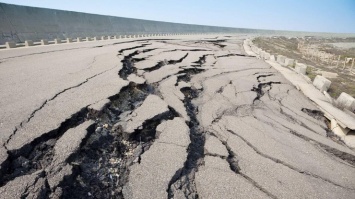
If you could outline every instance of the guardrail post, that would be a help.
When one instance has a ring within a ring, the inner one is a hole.
[[[16,48],[17,46],[15,42],[11,41],[7,42],[6,43],[6,48],[8,49],[12,48]]]
[[[62,44],[61,39],[55,38],[57,39],[54,39],[55,44],[61,44],[61,42]]]
[[[41,41],[41,45],[48,45],[48,40],[46,39],[42,39]]]
[[[25,44],[26,47],[33,46],[34,45],[32,40],[27,40],[26,39]]]

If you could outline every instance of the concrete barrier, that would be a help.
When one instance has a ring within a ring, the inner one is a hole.
[[[269,60],[270,58],[270,53],[264,52],[264,58],[265,60]]]
[[[275,56],[274,55],[270,55],[270,60],[272,61],[276,61]]]
[[[270,30],[262,30],[238,28],[234,28],[175,23],[164,22],[108,16],[59,10],[22,6],[0,3],[1,10],[0,15],[0,46],[10,40],[18,43],[30,40],[36,42],[42,39],[52,40],[58,38],[63,40],[67,37],[73,38],[99,35],[132,34],[150,34],[153,32],[163,32],[175,33],[172,35],[179,35],[193,32],[206,33],[275,33]]]
[[[41,41],[41,45],[48,45],[48,40],[46,39],[42,39]]]
[[[35,45],[34,44],[32,40],[26,40],[25,42],[25,46],[28,47]]]
[[[99,37],[96,36],[92,39],[95,41],[101,40],[99,38]]]
[[[66,43],[72,43],[72,38],[66,38]]]
[[[105,40],[107,38],[105,36],[101,36],[101,40]]]
[[[337,97],[336,103],[338,107],[344,108],[349,110],[353,112],[355,109],[355,99],[353,97],[346,93],[342,92],[338,98]]]
[[[16,48],[17,46],[15,42],[11,41],[7,42],[6,43],[6,48],[8,49],[12,48]]]
[[[282,65],[285,66],[285,61],[286,57],[282,55],[277,55],[277,62]]]
[[[300,74],[306,75],[307,66],[304,64],[300,63],[296,63],[295,67],[295,71]]]
[[[252,52],[254,52],[257,56],[258,54],[260,58],[263,59],[264,59],[265,51],[261,50],[260,51],[256,50],[252,50]]]
[[[77,37],[76,42],[82,42],[83,41],[81,37]]]
[[[313,83],[314,86],[322,92],[324,91],[328,91],[329,88],[331,84],[331,81],[322,76],[317,75],[314,80]]]
[[[57,44],[61,44],[62,43],[61,39],[57,38],[55,40],[54,38],[54,43]]]
[[[294,59],[286,58],[285,59],[285,65],[287,66],[294,67],[295,65],[295,60]]]
[[[305,33],[300,32],[264,30],[237,28],[233,28],[187,24],[163,22],[147,20],[124,18],[75,12],[22,6],[0,3],[1,7],[0,18],[0,45],[4,44],[8,41],[13,41],[16,43],[22,43],[26,40],[30,40],[37,42],[42,39],[53,40],[57,38],[64,40],[67,37],[73,38],[99,35],[132,34],[149,34],[150,37],[154,31],[154,37],[159,31],[160,36],[177,35],[226,34],[235,34],[240,33],[247,34],[251,33],[262,34],[266,33],[270,34],[291,35],[305,35]]]

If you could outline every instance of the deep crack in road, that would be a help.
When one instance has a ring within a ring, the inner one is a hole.
[[[233,36],[202,39],[196,36],[182,38],[162,39],[144,39],[107,43],[77,44],[53,50],[48,45],[41,50],[7,51],[1,55],[2,67],[6,67],[0,77],[2,88],[0,102],[3,112],[1,116],[0,181],[0,198],[177,198],[355,198],[355,152],[334,139],[334,134],[328,129],[322,112],[278,72],[260,59],[244,54],[242,36]]]

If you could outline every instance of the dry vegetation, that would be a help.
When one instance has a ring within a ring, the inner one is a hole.
[[[337,98],[341,92],[345,92],[355,97],[355,65],[350,73],[351,62],[346,64],[344,70],[344,62],[339,63],[338,67],[336,67],[339,56],[341,61],[343,61],[346,57],[351,58],[355,58],[355,48],[339,48],[331,43],[355,43],[355,38],[327,38],[329,39],[312,37],[298,38],[274,37],[259,37],[252,42],[264,50],[275,55],[280,54],[306,64],[308,65],[307,74],[313,81],[316,75],[321,75],[325,72],[336,73],[338,77],[326,77],[332,81],[330,89],[328,91],[333,98]],[[311,49],[307,51],[314,54],[321,53],[328,56],[312,56],[304,51],[299,50],[299,44]]]

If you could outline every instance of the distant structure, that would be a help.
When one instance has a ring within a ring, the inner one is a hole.
[[[17,43],[24,42],[25,40],[40,41],[43,39],[49,40],[83,37],[99,37],[111,35],[130,35],[153,34],[183,34],[206,33],[255,33],[260,31],[252,29],[233,28],[210,26],[194,25],[174,23],[146,20],[118,17],[100,15],[50,9],[22,6],[0,3],[0,45],[4,44],[8,41],[13,41]],[[272,33],[272,31],[262,31],[263,32]]]
[[[65,40],[68,38],[91,38],[95,37],[99,38],[106,37],[118,37],[126,35],[155,35],[178,34],[190,34],[213,33],[234,34],[232,33],[259,34],[279,35],[302,36],[318,35],[321,36],[333,36],[333,33],[316,33],[289,31],[269,30],[235,28],[198,25],[175,23],[136,19],[110,16],[91,14],[76,12],[14,5],[10,4],[0,3],[0,45],[4,45],[6,42],[23,43],[27,40],[31,40],[33,42],[52,41],[56,39]],[[335,34],[342,36],[349,36],[346,34]]]

